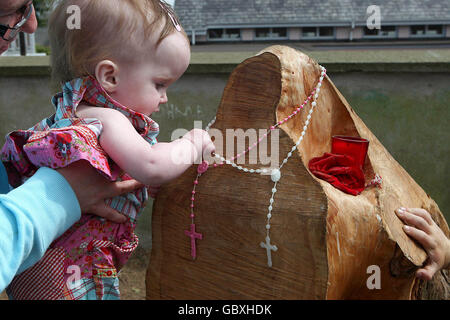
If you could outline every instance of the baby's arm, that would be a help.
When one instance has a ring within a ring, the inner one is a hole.
[[[78,116],[84,118],[96,118],[100,120],[103,126],[103,130],[100,136],[99,142],[106,153],[110,156],[112,160],[131,176],[135,179],[147,185],[157,186],[165,183],[179,176],[201,157],[202,152],[214,152],[214,146],[206,132],[199,129],[195,129],[189,132],[182,138],[169,143],[158,143],[152,146],[140,136],[127,118],[121,112],[111,109],[79,105],[77,112]]]

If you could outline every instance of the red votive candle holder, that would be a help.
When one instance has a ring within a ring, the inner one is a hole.
[[[337,135],[332,137],[332,154],[339,154],[346,155],[350,156],[354,158],[356,164],[363,167],[367,153],[369,142],[368,140],[359,137],[343,136]]]

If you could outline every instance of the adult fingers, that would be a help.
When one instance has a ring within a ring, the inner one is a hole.
[[[139,188],[141,188],[145,186],[145,185],[137,181],[137,180],[132,179],[130,180],[112,182],[109,184],[109,188],[106,189],[104,197],[106,198],[110,198],[121,195],[125,193],[131,192]]]
[[[115,210],[103,203],[102,205],[94,206],[96,207],[92,208],[90,213],[99,216],[116,223],[124,223],[127,219],[124,215]]]
[[[406,233],[411,237],[419,242],[424,248],[427,252],[431,250],[435,249],[435,245],[431,238],[428,234],[421,230],[413,227],[411,226],[404,226],[403,228]]]
[[[434,223],[434,222],[429,212],[424,209],[420,208],[405,208],[405,211],[420,217],[424,219],[429,225],[433,225]]]
[[[428,234],[430,234],[431,230],[431,226],[428,223],[423,217],[409,212],[402,209],[397,209],[396,213],[403,222],[409,225],[414,226],[417,228],[422,230]]]
[[[417,277],[421,279],[426,280],[428,281],[432,279],[434,275],[439,269],[438,265],[434,263],[432,263],[425,266],[425,267],[418,270],[417,269],[416,276]]]

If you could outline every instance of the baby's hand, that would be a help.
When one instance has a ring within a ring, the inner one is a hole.
[[[211,138],[207,132],[203,130],[204,134],[203,138],[202,143],[203,141],[202,148],[202,153],[203,159],[209,162],[211,162],[213,155],[215,152],[215,146],[211,139]]]
[[[182,137],[185,138],[191,141],[194,145],[198,153],[198,154],[202,154],[203,158],[203,159],[207,160],[211,158],[212,153],[215,152],[215,146],[212,141],[209,135],[206,131],[199,129],[194,129],[189,132]]]

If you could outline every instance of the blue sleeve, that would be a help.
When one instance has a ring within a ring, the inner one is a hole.
[[[0,161],[0,191],[4,194],[0,194],[0,292],[2,292],[15,275],[27,269],[41,258],[50,244],[73,224],[80,219],[81,211],[75,194],[66,180],[57,171],[47,168],[41,168],[21,186],[5,194],[9,189],[4,168]]]

